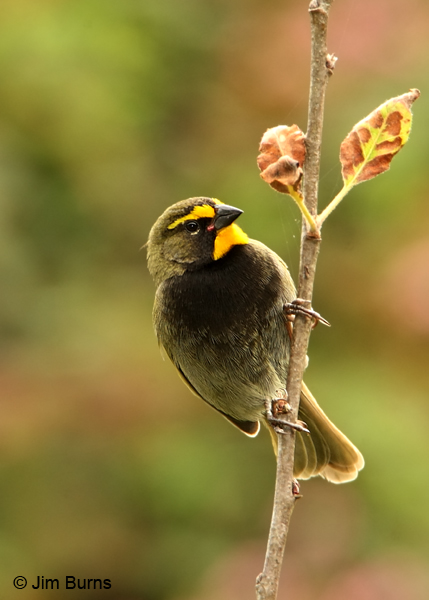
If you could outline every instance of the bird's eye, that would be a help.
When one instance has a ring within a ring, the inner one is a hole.
[[[200,227],[199,223],[195,220],[190,220],[186,222],[185,226],[186,230],[190,232],[191,233],[195,233],[199,231]]]

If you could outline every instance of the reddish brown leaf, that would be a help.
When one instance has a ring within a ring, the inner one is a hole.
[[[298,190],[302,176],[302,167],[305,157],[305,137],[303,133],[296,124],[292,126],[279,126],[267,130],[262,138],[259,149],[260,153],[257,159],[257,164],[261,171],[261,177],[275,189],[280,192],[285,193],[290,193],[290,188]]]

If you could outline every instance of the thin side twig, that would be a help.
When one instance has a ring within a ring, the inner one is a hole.
[[[307,153],[304,168],[304,194],[306,206],[311,214],[316,218],[320,159],[325,93],[330,71],[327,67],[327,35],[328,13],[333,0],[312,0],[309,7],[312,39],[310,92],[307,135],[306,140]],[[295,437],[294,429],[288,428],[286,434],[279,436],[276,482],[273,512],[263,572],[258,576],[256,584],[256,600],[276,600],[285,546],[291,517],[297,496],[293,492],[293,472]],[[290,422],[297,421],[301,388],[311,327],[311,320],[301,315],[297,315],[294,324],[287,385],[288,399],[291,409],[287,416]],[[311,305],[316,265],[321,240],[319,235],[309,231],[304,219],[302,229],[298,296]]]

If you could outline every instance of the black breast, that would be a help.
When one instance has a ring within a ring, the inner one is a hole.
[[[159,305],[164,319],[184,329],[205,331],[214,337],[226,329],[243,331],[252,323],[258,322],[260,327],[272,314],[273,307],[277,306],[277,310],[284,297],[284,283],[277,264],[273,261],[270,254],[261,253],[260,249],[256,250],[250,243],[233,247],[226,256],[195,271],[185,273],[181,276],[171,278],[162,284],[162,299]]]

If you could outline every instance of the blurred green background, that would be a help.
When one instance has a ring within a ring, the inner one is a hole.
[[[260,181],[256,160],[260,136],[270,126],[296,123],[306,129],[309,52],[308,0],[180,0],[1,0],[0,17],[0,598],[45,599],[47,590],[13,590],[14,576],[61,578],[65,576],[111,578],[111,591],[86,591],[84,598],[126,600],[241,600],[252,598],[255,576],[261,571],[272,504],[275,464],[267,434],[250,441],[187,392],[170,365],[160,358],[151,323],[152,285],[141,248],[155,219],[169,204],[194,195],[214,196],[245,210],[239,224],[252,236],[265,242],[284,257],[296,278],[300,221],[295,205]],[[429,596],[429,367],[429,170],[429,6],[426,0],[336,0],[331,11],[329,49],[340,57],[327,93],[320,203],[323,208],[340,188],[339,145],[352,126],[386,99],[420,87],[411,139],[388,173],[355,189],[325,224],[313,306],[333,324],[330,329],[318,327],[312,335],[306,380],[326,411],[364,453],[367,465],[356,482],[338,487],[317,479],[301,484],[304,497],[295,510],[286,554],[280,598],[307,600],[426,600]],[[82,591],[49,592],[56,599],[82,597]]]

